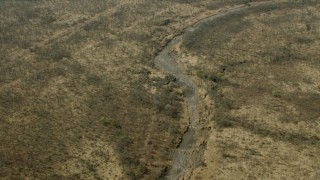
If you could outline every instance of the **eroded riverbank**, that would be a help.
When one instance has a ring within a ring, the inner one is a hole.
[[[190,27],[188,28],[180,35],[171,40],[157,56],[156,55],[155,62],[157,67],[164,72],[170,74],[174,76],[188,88],[190,93],[187,95],[186,100],[188,104],[188,109],[190,118],[189,121],[189,125],[181,138],[181,141],[179,145],[172,155],[172,159],[173,163],[171,168],[167,170],[165,174],[163,175],[164,179],[179,179],[183,177],[188,172],[201,164],[202,160],[202,156],[204,151],[204,147],[198,147],[197,141],[201,130],[197,127],[200,119],[208,119],[208,117],[199,117],[198,106],[200,100],[199,95],[199,89],[194,81],[187,75],[186,71],[183,67],[183,65],[179,64],[176,60],[177,55],[172,52],[173,46],[179,46],[183,42],[184,38],[191,36],[193,32],[207,25],[207,23],[214,23],[214,20],[241,12],[245,11],[252,8],[261,7],[272,4],[271,2],[261,2],[257,3],[248,4],[230,9],[227,10],[200,20]]]

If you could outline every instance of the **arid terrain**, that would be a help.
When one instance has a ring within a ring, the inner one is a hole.
[[[161,0],[49,0],[8,0],[0,2],[0,179],[205,179],[227,179],[320,179],[320,3],[316,0]]]

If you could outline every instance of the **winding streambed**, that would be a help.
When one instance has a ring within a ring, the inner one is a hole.
[[[171,168],[167,172],[164,176],[165,179],[178,179],[182,177],[185,173],[191,169],[196,167],[198,165],[194,161],[194,159],[203,156],[199,156],[199,151],[196,151],[197,147],[196,146],[197,132],[200,130],[196,127],[199,121],[199,113],[197,108],[199,101],[198,86],[185,74],[185,69],[177,63],[175,56],[171,52],[172,48],[183,41],[183,39],[190,35],[195,31],[199,29],[208,22],[212,23],[216,19],[247,10],[250,8],[258,7],[267,5],[273,3],[269,2],[260,2],[258,3],[253,3],[248,6],[243,6],[231,9],[206,18],[199,21],[187,29],[180,35],[171,40],[171,42],[156,56],[155,61],[156,66],[161,70],[174,76],[181,82],[186,85],[189,89],[191,93],[188,95],[187,100],[188,105],[190,117],[189,126],[184,134],[181,139],[181,143],[175,151],[172,157],[173,163]]]
[[[189,126],[187,130],[181,139],[181,142],[173,156],[173,165],[170,169],[165,176],[166,179],[176,179],[180,177],[190,166],[193,162],[188,162],[189,158],[187,158],[191,155],[194,143],[194,137],[196,130],[197,120],[199,119],[199,115],[197,110],[198,96],[197,87],[192,81],[185,73],[184,69],[177,64],[174,57],[170,52],[172,47],[173,46],[182,41],[183,35],[182,35],[173,39],[159,54],[156,58],[156,66],[160,69],[165,72],[173,75],[183,83],[191,90],[190,94],[187,98],[189,109],[190,116]]]

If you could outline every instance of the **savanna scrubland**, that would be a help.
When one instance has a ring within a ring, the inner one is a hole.
[[[148,0],[105,0],[51,1],[33,0],[23,1],[0,1],[0,169],[0,177],[6,179],[152,179],[167,178],[166,173],[174,166],[173,155],[188,130],[190,115],[187,98],[190,93],[188,88],[172,74],[164,72],[155,65],[155,58],[175,36],[184,34],[182,42],[170,50],[170,54],[193,82],[199,95],[197,106],[199,115],[195,141],[191,149],[196,153],[190,157],[195,163],[175,178],[196,179],[320,179],[320,61],[319,57],[320,21],[320,3],[316,1],[296,1],[276,0],[267,2],[255,0],[166,0],[162,1]],[[190,33],[185,33],[187,28],[204,19],[221,13],[225,15],[207,21]],[[238,8],[244,8],[238,11],[231,11]]]

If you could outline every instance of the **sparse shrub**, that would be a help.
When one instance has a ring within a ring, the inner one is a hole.
[[[216,72],[214,72],[208,73],[202,70],[197,70],[196,75],[200,78],[205,80],[209,80],[213,82],[218,83],[222,82],[224,80],[223,75],[225,75],[221,72],[214,73]]]
[[[219,83],[223,81],[223,73],[217,72],[219,73],[213,73],[208,76],[208,80],[209,79],[214,82],[217,83]]]
[[[94,74],[88,74],[86,78],[87,79],[87,83],[91,85],[97,85],[102,83],[102,79],[98,76]]]
[[[232,100],[224,98],[225,99],[221,100],[221,103],[220,103],[223,108],[229,110],[234,109],[234,102]]]
[[[52,50],[52,51],[49,52],[48,55],[52,60],[58,61],[64,58],[70,58],[71,56],[70,52],[65,49],[64,49],[60,47],[55,46]]]
[[[199,78],[203,79],[207,78],[207,76],[205,72],[201,70],[198,70],[196,73],[196,74]]]
[[[41,19],[43,23],[48,24],[55,22],[57,19],[54,15],[48,14],[46,15],[41,17]]]
[[[276,90],[272,90],[272,96],[276,98],[280,98],[281,97],[280,92]]]
[[[103,124],[105,126],[109,126],[111,124],[107,121],[104,121]]]
[[[103,89],[102,92],[102,96],[106,99],[110,99],[112,95],[111,88],[112,87],[108,84],[106,84]]]
[[[218,111],[214,118],[216,123],[219,128],[226,128],[233,127],[235,125],[235,121],[234,118],[229,115],[219,112]]]
[[[85,24],[86,25],[82,28],[86,31],[101,30],[105,28],[105,27],[102,21],[100,20],[96,20],[98,21],[93,21],[89,23]]]
[[[69,58],[71,57],[71,53],[66,49],[56,44],[52,46],[47,48],[36,48],[32,49],[32,53],[33,52],[37,54],[39,59],[44,60],[48,60],[59,61],[63,59],[64,58]]]
[[[121,127],[120,123],[116,120],[112,120],[111,122],[112,123],[110,124],[116,128],[121,129]]]
[[[25,40],[24,40],[20,42],[19,46],[24,49],[27,49],[31,47],[31,45],[29,41]]]

